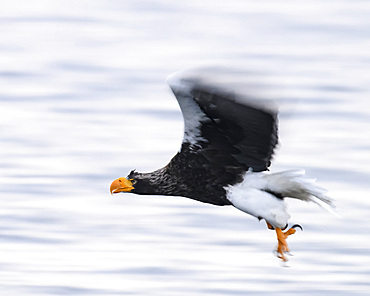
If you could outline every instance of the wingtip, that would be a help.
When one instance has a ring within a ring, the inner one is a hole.
[[[275,87],[264,81],[268,75],[254,71],[249,71],[231,67],[203,66],[205,67],[193,67],[184,69],[173,73],[167,76],[166,82],[175,94],[180,93],[186,94],[191,92],[195,88],[213,93],[223,94],[225,96],[236,101],[241,104],[253,107],[264,111],[275,116],[279,112],[276,97],[271,97],[271,92],[276,96],[277,91],[273,91]]]

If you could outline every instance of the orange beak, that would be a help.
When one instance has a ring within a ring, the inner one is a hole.
[[[110,191],[112,195],[113,194],[121,192],[129,192],[134,189],[133,185],[131,181],[123,177],[122,177],[113,181],[110,187]]]

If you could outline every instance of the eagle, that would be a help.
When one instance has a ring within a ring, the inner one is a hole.
[[[266,104],[253,97],[236,91],[206,77],[182,71],[168,76],[167,81],[179,104],[184,119],[184,133],[181,149],[164,167],[148,173],[141,173],[133,170],[125,177],[120,177],[112,182],[110,188],[111,194],[127,192],[143,195],[180,196],[219,206],[232,206],[246,213],[266,222],[268,228],[276,231],[278,243],[275,251],[278,257],[285,262],[290,251],[286,240],[288,236],[295,233],[297,227],[303,229],[298,223],[288,228],[289,215],[285,199],[290,198],[313,202],[327,209],[334,207],[332,200],[326,194],[326,190],[316,184],[315,179],[306,178],[304,170],[293,170],[271,173],[269,169],[274,152],[278,142],[278,109],[274,103]]]

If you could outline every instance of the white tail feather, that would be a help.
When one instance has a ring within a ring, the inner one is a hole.
[[[277,172],[279,173],[266,174],[265,177],[267,182],[266,186],[268,191],[274,192],[284,197],[294,198],[306,201],[311,201],[317,204],[327,210],[332,212],[335,207],[333,204],[333,200],[326,195],[327,190],[317,185],[315,179],[307,178],[304,170],[288,170],[290,171]]]

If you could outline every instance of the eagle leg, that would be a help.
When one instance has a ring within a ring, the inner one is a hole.
[[[299,225],[295,225],[289,229],[285,232],[282,231],[282,229],[278,228],[275,229],[277,236],[278,241],[277,252],[277,257],[281,259],[285,262],[289,260],[285,257],[285,253],[289,253],[291,251],[290,250],[286,241],[286,240],[288,236],[293,234],[296,232],[295,228],[297,227],[303,230],[301,226]]]

